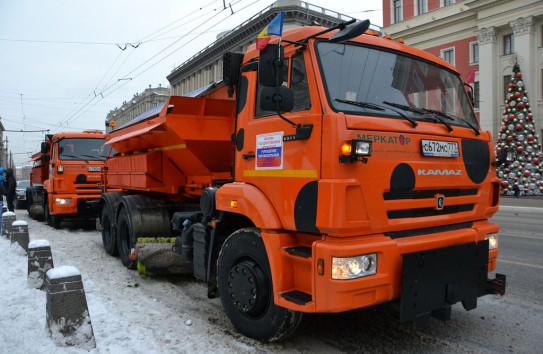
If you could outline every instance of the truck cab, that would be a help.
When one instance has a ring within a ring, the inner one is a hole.
[[[43,216],[49,225],[59,229],[62,220],[92,220],[97,217],[98,206],[101,190],[101,182],[106,153],[104,149],[105,134],[97,131],[76,132],[58,133],[54,135],[48,135],[42,144],[40,153],[36,155],[36,163],[32,173],[34,182],[43,184],[43,188],[38,186],[35,191],[28,191],[27,194],[33,194],[33,200],[43,203],[38,209],[29,205],[29,214],[31,209],[34,216],[42,215],[39,211],[43,211]]]
[[[495,269],[499,226],[487,220],[498,210],[499,184],[494,165],[493,143],[490,132],[481,130],[458,72],[449,64],[425,52],[398,42],[376,36],[370,31],[346,41],[338,39],[343,33],[332,33],[322,28],[305,27],[292,30],[263,51],[250,47],[244,57],[237,92],[238,107],[235,137],[234,183],[221,186],[216,193],[217,210],[246,215],[255,223],[268,255],[276,305],[302,312],[338,312],[401,299],[401,320],[424,323],[431,315],[449,318],[451,305],[460,301],[468,310],[476,307],[477,297],[504,288],[502,278],[487,281],[487,273]],[[222,306],[236,308],[237,304],[226,296]],[[219,270],[219,292],[227,290],[229,285],[222,283]],[[261,80],[271,72],[272,81]],[[230,282],[243,282],[235,276]]]

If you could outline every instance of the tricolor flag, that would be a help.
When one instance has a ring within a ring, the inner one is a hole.
[[[258,36],[256,40],[256,48],[260,50],[265,49],[268,43],[271,39],[272,35],[282,36],[283,25],[284,13],[282,10],[262,31]]]
[[[470,84],[474,83],[475,79],[475,70],[472,70],[468,72],[466,76],[466,83]]]

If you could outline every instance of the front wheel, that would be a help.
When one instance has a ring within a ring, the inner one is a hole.
[[[44,212],[44,217],[47,224],[47,225],[52,226],[53,226],[53,222],[49,207],[48,202],[45,203]]]
[[[246,336],[265,342],[271,342],[283,339],[294,333],[302,318],[302,313],[276,306],[273,300],[273,290],[270,267],[265,247],[258,230],[254,229],[242,229],[234,233],[226,240],[221,249],[218,260],[218,285],[221,302],[228,317],[237,330]]]

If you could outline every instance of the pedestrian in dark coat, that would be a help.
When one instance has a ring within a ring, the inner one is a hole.
[[[16,195],[16,186],[17,184],[15,178],[13,174],[13,169],[8,167],[5,171],[6,179],[4,183],[7,191],[6,197],[7,203],[7,207],[9,211],[14,212],[14,202]]]
[[[5,186],[4,185],[4,170],[1,166],[0,169],[0,237],[2,234],[2,223],[3,203],[3,196],[7,194],[7,190]]]

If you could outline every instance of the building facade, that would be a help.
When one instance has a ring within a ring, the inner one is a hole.
[[[330,27],[352,19],[352,17],[298,0],[279,0],[230,31],[220,34],[215,42],[203,49],[181,65],[173,70],[167,77],[170,83],[174,95],[184,95],[210,84],[222,80],[222,57],[225,52],[245,52],[248,46],[255,42],[258,35],[266,26],[280,11],[285,11],[283,30],[295,27],[311,25],[316,23],[325,27]]]
[[[149,85],[149,88],[145,89],[142,93],[136,94],[128,101],[124,101],[121,106],[110,111],[106,117],[106,132],[108,132],[122,126],[135,117],[153,108],[160,106],[168,99],[171,94],[171,89],[169,88],[159,86],[154,88]]]
[[[515,62],[519,63],[535,120],[535,125],[542,136],[543,130],[543,1],[537,0],[383,0],[383,32],[396,39],[403,38],[406,44],[420,48],[440,57],[456,66],[461,73],[463,80],[473,84],[475,91],[475,109],[483,129],[491,131],[495,139],[499,129],[509,82],[513,74],[512,70]]]

